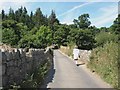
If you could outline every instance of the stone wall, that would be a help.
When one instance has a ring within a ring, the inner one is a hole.
[[[80,59],[85,62],[87,63],[89,60],[91,53],[91,51],[89,50],[80,50]]]
[[[91,54],[91,50],[80,50],[80,60],[84,61],[86,64],[88,62]],[[70,54],[70,57],[73,58],[73,54],[72,56],[73,52],[73,48],[75,47],[70,48],[70,47],[61,46],[60,48],[60,52],[61,51],[66,54],[68,54],[66,55]]]
[[[28,52],[24,49],[14,49],[16,48],[9,50],[1,49],[0,52],[1,57],[0,58],[3,60],[0,60],[0,66],[2,66],[2,73],[0,74],[0,78],[2,78],[2,83],[3,87],[6,87],[10,85],[13,85],[14,83],[19,84],[25,79],[26,79],[27,74],[29,75],[33,70],[42,64],[46,62],[46,60],[52,60],[53,56],[52,58],[52,54],[51,54],[49,49],[46,50],[46,51],[43,49],[29,49]]]

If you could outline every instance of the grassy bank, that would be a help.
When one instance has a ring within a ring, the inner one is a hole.
[[[112,42],[108,42],[110,43],[107,43],[102,46],[100,46],[92,50],[90,58],[90,60],[87,65],[88,69],[89,67],[91,71],[97,73],[105,82],[109,83],[112,87],[117,88],[118,88],[118,52],[119,54],[118,49],[118,43]],[[67,55],[71,57],[72,57],[72,51],[74,47],[74,45],[70,45],[72,46],[66,47],[61,46],[60,50]]]
[[[75,45],[73,44],[71,44],[69,45],[65,47],[66,46],[61,46],[60,48],[60,52],[61,50],[62,52],[70,57],[73,57],[73,50]]]
[[[101,77],[102,78],[108,83],[112,85],[113,87],[118,88],[118,44],[113,42],[109,42],[111,43],[104,44],[104,46],[102,47],[98,47],[93,50],[92,51],[91,57],[90,58],[90,62],[88,63],[88,67],[93,71],[100,75]]]

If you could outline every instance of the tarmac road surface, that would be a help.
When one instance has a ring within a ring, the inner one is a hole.
[[[103,81],[102,79],[88,70],[85,65],[76,66],[74,62],[71,59],[64,55],[60,52],[58,51],[60,50],[54,50],[54,55],[53,66],[49,72],[47,78],[46,78],[43,86],[41,87],[48,88],[111,88],[111,86]]]

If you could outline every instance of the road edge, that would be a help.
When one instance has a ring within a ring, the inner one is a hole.
[[[86,64],[83,65],[79,67],[83,69],[89,74],[89,76],[93,75],[97,78],[99,79],[97,80],[102,80],[100,81],[104,82],[104,84],[106,84],[109,88],[113,88],[110,84],[104,81],[97,73],[93,72],[88,68],[87,68]],[[58,50],[61,54],[67,57],[72,61],[74,62],[73,59],[64,53],[62,51]]]

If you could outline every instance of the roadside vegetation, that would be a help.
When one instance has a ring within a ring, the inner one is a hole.
[[[97,47],[92,50],[92,53],[90,58],[90,62],[88,63],[88,67],[94,72],[95,72],[101,76],[101,78],[102,78],[107,82],[111,84],[114,88],[120,88],[119,85],[118,77],[120,73],[119,72],[119,64],[120,66],[119,61],[120,63],[119,58],[119,53],[120,53],[118,49],[119,41],[120,40],[119,35],[119,31],[117,30],[120,30],[120,20],[117,19],[120,19],[120,14],[116,20],[115,20],[113,25],[110,28],[106,29],[108,31],[101,32],[95,36],[95,40],[97,41],[96,44]]]
[[[88,66],[91,70],[91,71],[96,73],[100,75],[101,77],[102,78],[107,82],[111,84],[113,87],[117,88],[118,86],[118,44],[113,42],[109,42],[111,43],[107,43],[102,46],[104,47],[98,47],[92,50],[92,53],[90,59],[90,63],[89,61]]]
[[[27,9],[24,7],[22,7],[15,11],[11,8],[10,7],[9,12],[7,15],[3,9],[1,13],[2,17],[2,41],[3,43],[11,45],[12,47],[25,48],[45,48],[54,44],[58,45],[59,46],[65,46],[70,48],[66,50],[68,51],[63,50],[68,56],[72,56],[72,52],[74,45],[78,45],[79,49],[86,50],[91,50],[92,52],[88,66],[91,70],[99,74],[105,81],[109,83],[114,87],[118,88],[118,71],[120,63],[118,56],[118,45],[120,38],[120,34],[119,36],[120,30],[120,15],[114,20],[113,24],[109,27],[104,27],[98,28],[95,26],[91,26],[91,23],[89,19],[90,18],[89,14],[83,14],[77,17],[79,18],[73,20],[74,24],[69,25],[63,24],[62,25],[56,17],[55,11],[52,10],[50,16],[43,15],[43,14],[40,8],[36,9],[35,13],[31,12],[30,16],[27,12]]]
[[[22,82],[23,83],[19,86],[22,88],[37,88],[35,89],[37,90],[38,87],[39,89],[41,84],[42,85],[45,77],[47,73],[51,66],[51,62],[49,61],[41,65],[37,68],[29,75],[28,76],[26,80]]]

